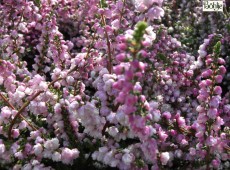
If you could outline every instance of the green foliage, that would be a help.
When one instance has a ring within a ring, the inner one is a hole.
[[[139,22],[138,22],[136,26],[136,29],[133,36],[136,42],[136,43],[140,43],[140,42],[142,39],[145,32],[145,30],[147,27],[147,23],[143,21]]]
[[[101,8],[106,8],[107,7],[106,0],[100,0],[100,4]]]
[[[40,7],[41,3],[41,1],[39,0],[34,0],[35,5],[39,7]]]
[[[135,30],[133,34],[133,39],[132,39],[129,41],[131,45],[129,48],[130,51],[133,55],[135,59],[137,53],[141,48],[142,46],[141,41],[143,38],[144,32],[145,34],[145,30],[147,27],[147,23],[143,21],[139,22],[138,22],[136,26]]]
[[[157,59],[160,60],[167,66],[171,63],[170,62],[169,58],[166,58],[168,57],[161,53],[158,53],[156,56]]]
[[[135,164],[137,167],[142,169],[143,168],[145,164],[143,160],[141,159],[136,159],[135,162]]]
[[[215,53],[215,45],[219,42],[217,41],[220,41],[222,37],[222,36],[218,34],[214,36],[208,46],[206,50],[208,54]],[[218,48],[218,44],[216,47],[217,48]]]
[[[221,51],[221,42],[219,41],[215,44],[214,49],[214,53],[217,55],[219,55]]]
[[[227,24],[226,27],[228,31],[229,34],[230,32],[230,24]]]

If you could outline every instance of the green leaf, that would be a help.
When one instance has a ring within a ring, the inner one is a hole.
[[[170,64],[170,60],[163,54],[162,53],[158,53],[156,56],[157,59],[163,61],[163,63],[167,65]]]
[[[221,51],[221,42],[219,41],[215,44],[214,49],[214,53],[217,55],[219,55]]]
[[[41,1],[39,0],[34,0],[35,5],[39,7],[40,7],[41,3]]]
[[[141,159],[137,159],[136,158],[135,163],[138,168],[143,168],[145,165],[144,161]]]
[[[107,7],[106,0],[100,0],[101,9],[102,8],[106,8]]]
[[[143,21],[139,22],[138,22],[136,26],[136,29],[133,36],[136,42],[139,43],[140,43],[140,42],[142,39],[145,32],[145,30],[147,27],[147,23]]]

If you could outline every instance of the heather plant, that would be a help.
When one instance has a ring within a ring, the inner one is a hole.
[[[201,9],[201,1],[192,2],[185,0],[170,1],[156,0],[83,0],[76,1],[70,0],[2,0],[0,4],[0,169],[26,170],[55,169],[118,169],[124,170],[197,169],[230,169],[230,163],[230,62],[229,49],[230,37],[228,3],[225,4],[223,13],[203,13]]]

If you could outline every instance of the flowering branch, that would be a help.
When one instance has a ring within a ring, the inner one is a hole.
[[[33,97],[26,102],[24,104],[19,110],[12,121],[9,127],[8,134],[8,138],[11,139],[11,133],[13,126],[14,125],[16,121],[19,116],[22,117],[21,114],[24,110],[30,103],[32,101],[38,96],[42,93],[46,91],[41,91],[43,90],[39,91],[35,94],[34,95]],[[48,88],[52,86],[52,85],[58,81],[62,80],[63,78],[64,77],[60,77],[56,79],[49,83]],[[91,43],[86,55],[85,58],[88,58],[93,43],[95,38],[95,33],[93,39],[92,43]],[[76,66],[70,70],[67,74],[68,75],[77,70],[78,68],[78,66]],[[35,128],[34,128],[35,130],[37,129]]]
[[[0,92],[0,96],[5,102],[6,103],[10,106],[11,109],[16,110],[12,104],[6,99],[4,95],[1,94],[1,92]],[[37,130],[37,128],[35,127],[28,121],[27,120],[24,116],[20,114],[20,117],[27,122],[27,123],[33,130]]]

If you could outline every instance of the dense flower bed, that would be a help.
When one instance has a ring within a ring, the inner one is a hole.
[[[27,170],[58,169],[114,169],[129,170],[194,169],[230,169],[230,28],[229,5],[226,0],[223,12],[203,12],[200,0],[46,0],[1,0],[0,5],[0,169]]]

